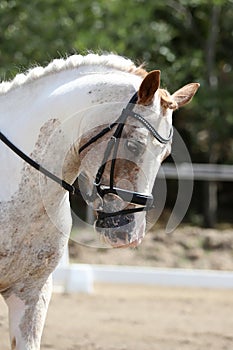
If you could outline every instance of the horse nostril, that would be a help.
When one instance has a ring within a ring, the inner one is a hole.
[[[103,208],[104,212],[109,213],[113,213],[125,209],[126,204],[119,196],[115,194],[110,193],[103,196]]]

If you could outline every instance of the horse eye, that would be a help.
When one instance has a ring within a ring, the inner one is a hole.
[[[142,144],[140,142],[133,140],[126,140],[125,147],[126,145],[127,150],[129,150],[134,156],[138,156],[143,153],[144,148]]]

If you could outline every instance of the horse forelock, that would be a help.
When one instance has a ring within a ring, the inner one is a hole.
[[[119,56],[115,54],[107,54],[103,55],[95,54],[89,54],[85,56],[79,55],[73,55],[66,58],[55,59],[52,61],[45,67],[38,66],[30,69],[24,73],[17,74],[13,80],[9,81],[3,81],[0,85],[0,94],[4,94],[11,91],[16,88],[27,84],[40,78],[67,70],[69,70],[85,66],[91,66],[104,67],[121,71],[126,72],[140,76],[143,78],[145,77],[147,73],[143,66],[144,65],[137,66],[129,59]]]

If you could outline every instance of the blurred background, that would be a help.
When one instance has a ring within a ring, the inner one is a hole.
[[[18,0],[0,0],[0,77],[2,81],[12,79],[16,74],[36,65],[46,65],[53,59],[76,53],[85,54],[90,51],[99,52],[113,52],[130,58],[138,64],[145,63],[147,70],[160,69],[162,73],[161,86],[172,92],[189,82],[198,82],[202,85],[191,104],[175,113],[174,124],[185,142],[194,163],[232,165],[233,161],[233,23],[233,0],[98,0],[34,0],[30,1]],[[231,227],[233,220],[232,209],[233,189],[232,180],[233,176],[232,167],[227,167],[228,176],[224,181],[216,175],[212,181],[195,178],[193,196],[189,209],[184,219],[184,223],[198,227],[204,227],[225,229]],[[161,223],[173,208],[177,191],[177,179],[167,179],[168,186],[166,207],[160,219]],[[84,203],[72,204],[80,209],[84,218],[86,214]],[[196,251],[200,244],[208,246],[210,240],[208,234],[206,240],[198,243]],[[226,247],[233,248],[227,239]],[[196,259],[194,250],[192,259]],[[211,245],[219,245],[214,241]],[[171,158],[165,162],[172,162]]]

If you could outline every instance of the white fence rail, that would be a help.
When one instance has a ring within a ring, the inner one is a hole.
[[[55,287],[60,287],[58,289],[68,293],[73,292],[80,292],[91,293],[94,289],[94,283],[115,283],[124,284],[169,286],[190,287],[213,288],[220,288],[233,289],[233,272],[227,271],[198,270],[180,269],[156,268],[144,267],[122,266],[77,264],[72,264],[61,267],[54,272],[54,281]]]
[[[181,163],[175,166],[174,164],[164,163],[161,168],[163,168],[159,172],[157,177],[164,177],[164,174],[167,179],[177,179],[178,175],[180,179],[190,180],[195,179],[193,180],[212,181],[233,181],[233,165],[209,164],[195,163],[191,164]],[[193,175],[190,171],[190,165],[193,170]]]

